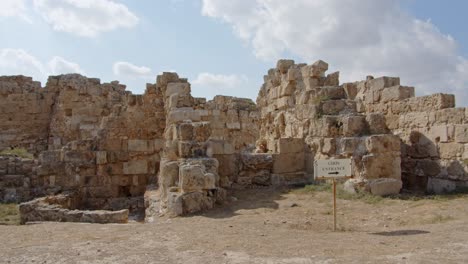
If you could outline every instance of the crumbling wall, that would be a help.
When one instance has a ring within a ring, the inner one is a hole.
[[[0,203],[17,203],[29,200],[31,198],[37,195],[33,187],[37,180],[35,171],[36,161],[32,159],[21,158],[11,155],[0,155]]]
[[[144,208],[143,195],[150,178],[154,179],[159,167],[160,158],[159,153],[163,147],[162,135],[165,127],[165,116],[161,93],[150,85],[144,95],[135,95],[125,91],[125,87],[117,82],[102,85],[98,79],[92,79],[77,75],[50,76],[46,88],[60,90],[52,114],[49,150],[40,154],[38,173],[45,193],[55,193],[66,190],[74,190],[82,196],[82,206],[86,208],[118,210],[124,208],[135,210]]]
[[[76,222],[99,223],[103,224],[108,223],[128,223],[129,210],[125,209],[116,211],[94,210],[77,210],[81,205],[78,197],[74,194],[59,194],[61,195],[49,196],[40,198],[20,204],[19,208],[21,224],[40,221],[67,222]]]
[[[374,78],[370,76],[364,81],[339,84],[339,71],[326,75],[328,64],[320,60],[311,65],[295,63],[291,60],[279,60],[275,69],[268,70],[255,105],[252,100],[218,95],[211,101],[192,97],[190,83],[175,73],[165,73],[158,76],[155,84],[148,84],[144,95],[133,95],[117,82],[101,84],[100,80],[75,74],[51,76],[44,88],[30,78],[22,76],[0,77],[0,150],[11,147],[24,147],[35,155],[36,161],[10,157],[0,157],[0,201],[22,201],[44,195],[70,192],[77,196],[81,207],[95,209],[123,209],[140,210],[146,206],[148,219],[157,214],[181,215],[208,209],[224,200],[227,189],[258,185],[304,184],[313,181],[313,162],[318,159],[352,158],[355,179],[347,183],[352,188],[362,186],[373,193],[381,195],[399,193],[403,182],[406,188],[439,192],[449,191],[468,185],[468,108],[455,108],[454,95],[439,94],[414,98],[414,88],[400,85],[399,78],[388,77]]]
[[[0,76],[0,150],[7,148],[23,148],[27,149],[32,153],[39,153],[47,149],[48,139],[48,132],[52,108],[57,91],[42,88],[39,82],[33,81],[31,77],[19,76]]]
[[[414,88],[400,86],[398,78],[383,77],[355,83],[349,85],[357,87],[357,95],[362,112],[379,113],[385,115],[387,125],[391,131],[401,139],[402,166],[402,178],[407,189],[440,193],[454,191],[459,187],[468,187],[468,108],[455,108],[455,96],[448,94],[436,94],[414,98]]]
[[[384,116],[377,114],[369,114],[358,111],[358,102],[354,100],[356,93],[346,85],[339,85],[339,72],[325,75],[329,65],[321,60],[311,65],[296,64],[291,60],[280,60],[275,68],[269,70],[257,99],[257,104],[261,111],[260,132],[260,138],[257,152],[265,152],[272,153],[274,161],[271,177],[273,183],[302,183],[311,181],[313,176],[313,162],[317,159],[340,158],[353,158],[354,176],[360,180],[368,182],[368,187],[376,185],[371,182],[394,186],[391,192],[399,192],[401,187],[400,172],[400,146],[398,138],[390,134],[385,122]],[[387,181],[377,180],[384,177]]]

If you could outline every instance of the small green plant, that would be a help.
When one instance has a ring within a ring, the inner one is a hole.
[[[468,159],[464,159],[463,162],[465,165],[466,166],[468,166]]]
[[[12,149],[6,149],[0,152],[0,155],[12,155],[17,156],[23,158],[31,159],[34,158],[33,154],[29,153],[26,149],[22,148],[14,148]]]
[[[344,191],[342,184],[337,184],[337,198],[345,200],[359,200],[371,204],[376,204],[385,200],[385,198],[378,196],[376,196],[366,192],[361,192],[353,194]],[[322,183],[308,185],[303,188],[295,190],[294,192],[300,194],[314,194],[318,192],[332,192],[332,184],[328,182],[324,182]]]
[[[295,190],[294,192],[301,194],[311,194],[319,192],[330,191],[331,189],[331,184],[329,183],[317,183],[319,184],[315,184],[307,185],[304,187],[300,189]]]
[[[0,204],[0,225],[17,225],[20,223],[20,219],[18,207],[16,204]]]

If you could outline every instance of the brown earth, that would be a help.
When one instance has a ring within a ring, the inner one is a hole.
[[[468,263],[468,195],[424,198],[420,199],[377,199],[366,197],[355,199],[338,199],[338,212],[339,232],[332,232],[331,195],[329,191],[314,192],[301,190],[291,191],[268,189],[252,189],[233,193],[239,200],[231,201],[229,205],[204,214],[174,219],[161,218],[154,224],[133,223],[120,225],[116,224],[36,223],[23,226],[0,226],[0,263],[7,263],[426,263]]]

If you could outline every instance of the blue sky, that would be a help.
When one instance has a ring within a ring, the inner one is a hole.
[[[442,92],[458,95],[457,106],[468,105],[468,35],[464,27],[468,21],[464,13],[468,8],[468,1],[453,0],[448,4],[442,1],[430,0],[375,1],[371,0],[292,0],[287,2],[276,0],[267,1],[261,0],[157,0],[0,0],[0,71],[0,75],[22,74],[30,75],[44,83],[47,75],[76,72],[105,81],[119,80],[135,93],[143,93],[147,82],[155,82],[156,75],[163,71],[177,71],[180,76],[189,78],[194,96],[210,98],[217,94],[256,98],[265,73],[281,58],[292,58],[299,62],[312,63],[320,58],[330,63],[330,71],[340,70],[342,81],[355,81],[364,79],[366,75],[389,75],[402,77],[402,84],[415,85],[419,95]]]

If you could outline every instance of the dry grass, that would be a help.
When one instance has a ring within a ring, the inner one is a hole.
[[[404,193],[396,195],[387,196],[387,197],[376,196],[366,192],[361,192],[354,194],[349,193],[344,190],[342,184],[337,184],[337,198],[345,200],[357,200],[362,201],[369,204],[378,204],[387,201],[397,200],[414,201],[433,201],[444,202],[456,199],[464,198],[468,197],[468,187],[458,188],[454,191],[450,193],[444,194],[432,195],[434,194],[421,195]],[[300,194],[305,194],[314,195],[323,192],[331,192],[332,188],[331,184],[327,182],[323,182],[325,183],[312,184],[299,189],[293,190],[293,193]]]
[[[14,155],[23,158],[32,159],[34,158],[33,154],[29,153],[26,149],[22,148],[16,148],[12,149],[6,149],[0,152],[0,155]]]
[[[0,204],[0,225],[18,225],[20,221],[18,206],[15,204]]]
[[[369,193],[364,192],[353,194],[348,193],[344,191],[342,185],[338,183],[337,188],[337,198],[345,200],[359,200],[369,204],[376,204],[381,202],[385,200],[385,198],[378,196],[373,195]],[[299,194],[310,194],[314,195],[320,192],[331,192],[333,186],[329,183],[321,183],[317,184],[308,185],[303,188],[294,190],[293,192]]]

